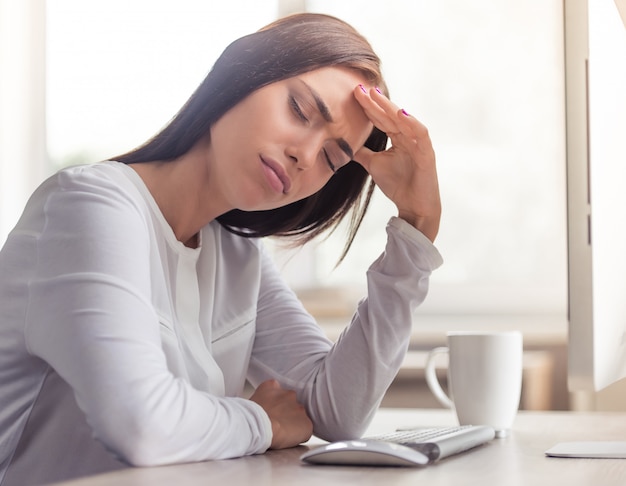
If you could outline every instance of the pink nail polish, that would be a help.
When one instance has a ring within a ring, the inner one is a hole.
[[[364,84],[359,84],[359,86],[364,93],[367,93],[367,91],[363,85]]]
[[[382,95],[383,94],[379,87],[377,87],[375,88],[378,93]]]
[[[406,116],[410,116],[408,112],[404,109],[402,109],[402,113]]]

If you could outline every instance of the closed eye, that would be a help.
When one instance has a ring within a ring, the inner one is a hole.
[[[336,168],[336,167],[331,160],[325,148],[322,149],[323,153],[328,165],[333,173],[335,173],[337,169]]]
[[[290,95],[288,99],[290,108],[298,119],[304,123],[308,123],[309,120],[303,111],[300,105],[295,97]],[[322,151],[323,156],[328,166],[334,174],[338,168],[333,162],[330,157],[326,148],[323,148]]]
[[[297,118],[304,122],[308,122],[309,120],[308,119],[302,110],[295,97],[291,96],[289,96],[289,104],[292,110],[295,114]]]

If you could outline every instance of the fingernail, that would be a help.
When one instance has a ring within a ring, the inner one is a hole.
[[[410,114],[404,109],[402,109],[402,113],[406,116],[410,116]]]
[[[367,94],[367,90],[366,89],[363,85],[364,84],[359,84],[359,86],[363,92]]]
[[[382,95],[383,94],[379,87],[377,87],[375,88],[378,93]]]

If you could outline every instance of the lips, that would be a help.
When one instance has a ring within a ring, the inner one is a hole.
[[[272,159],[261,156],[261,160],[265,175],[271,187],[277,192],[287,194],[291,187],[291,181],[285,170],[279,163]]]

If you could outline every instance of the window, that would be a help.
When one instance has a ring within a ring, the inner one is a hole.
[[[368,38],[383,60],[384,72],[394,100],[428,125],[437,154],[444,213],[437,244],[446,262],[433,276],[430,294],[421,313],[546,314],[565,313],[566,281],[562,3],[557,0],[499,0],[409,2],[401,0],[346,2],[331,0],[296,1],[308,10],[336,15],[350,22]],[[289,2],[249,0],[210,3],[203,0],[160,1],[150,0],[87,2],[80,0],[48,1],[48,149],[55,165],[93,161],[129,150],[155,133],[181,107],[227,43],[272,21]],[[284,258],[284,273],[298,289],[314,286],[343,286],[362,293],[366,269],[384,248],[386,222],[395,209],[379,192],[350,253],[338,269],[332,270],[343,248],[344,234],[340,229],[323,244],[313,245]]]
[[[201,0],[182,0],[175,2],[164,0],[109,0],[105,2],[74,0],[52,0],[47,2],[48,40],[47,62],[48,148],[53,164],[57,167],[79,162],[91,162],[125,152],[144,142],[162,128],[183,104],[203,79],[217,57],[230,42],[275,19],[277,15],[277,2],[273,0],[244,0],[217,2]]]
[[[565,314],[566,300],[565,188],[565,154],[562,3],[556,0],[504,1],[439,0],[435,2],[388,1],[382,9],[377,1],[361,0],[356,9],[354,3],[329,0],[309,0],[307,10],[333,14],[350,22],[369,39],[383,60],[383,69],[394,100],[428,125],[437,155],[443,206],[442,228],[436,242],[446,262],[432,277],[430,294],[421,311],[426,313],[521,314]],[[385,246],[384,224],[395,209],[379,192],[349,255],[338,270],[331,271],[343,245],[341,232],[315,251],[318,283],[342,286],[363,286],[367,267]]]
[[[0,0],[0,246],[4,244],[5,238],[16,222],[29,195],[48,172],[45,144],[45,121],[43,115],[45,104],[45,18],[42,0],[25,0],[17,2],[9,0]]]

